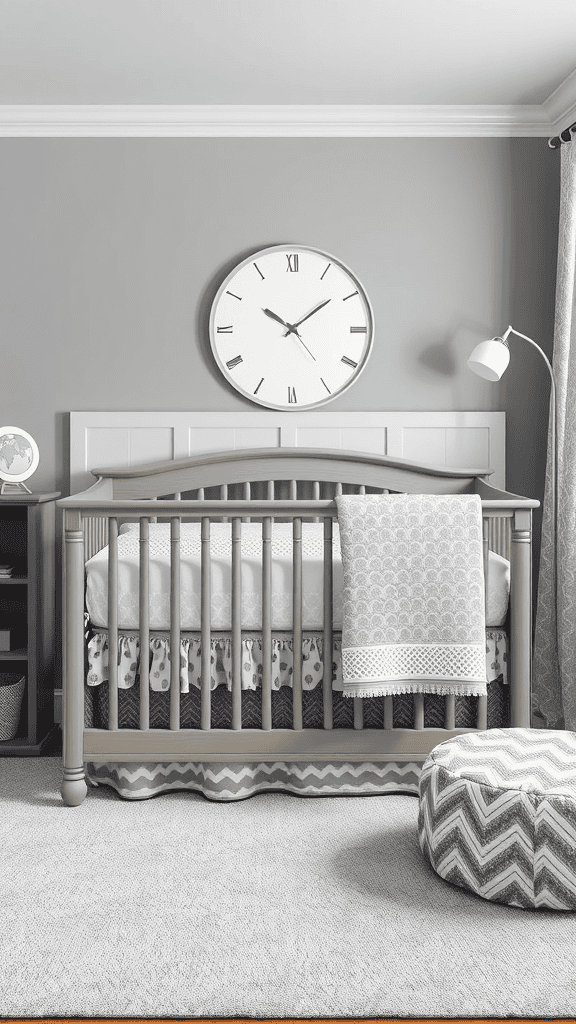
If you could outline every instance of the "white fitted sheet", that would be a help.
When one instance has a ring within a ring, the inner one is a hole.
[[[321,629],[323,618],[323,524],[302,523],[302,564],[303,628]],[[134,523],[121,526],[118,539],[118,628],[139,629],[139,526]],[[150,629],[170,629],[170,525],[166,523],[150,524]],[[292,524],[274,523],[272,533],[272,629],[292,629]],[[214,522],[211,526],[211,629],[231,628],[231,525]],[[261,629],[262,581],[261,560],[262,528],[260,523],[242,523],[242,629]],[[200,628],[201,541],[199,523],[183,523],[181,527],[181,629],[196,630]],[[94,626],[107,626],[107,603],[108,549],[104,548],[86,563],[86,600],[89,617]],[[486,626],[503,626],[508,606],[510,579],[509,561],[490,551],[488,598]],[[333,629],[342,629],[342,573],[338,527],[335,523],[333,543]]]

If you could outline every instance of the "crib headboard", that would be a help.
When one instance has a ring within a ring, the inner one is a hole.
[[[136,468],[145,464],[213,452],[260,448],[303,448],[354,451],[401,458],[438,467],[492,469],[490,481],[495,488],[505,490],[505,414],[501,412],[311,412],[278,413],[263,411],[234,413],[208,412],[70,412],[70,494],[82,491],[94,483],[93,468],[100,466],[122,469]]]

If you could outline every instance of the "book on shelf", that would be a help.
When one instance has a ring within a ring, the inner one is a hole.
[[[0,565],[0,578],[7,578],[12,576],[14,566],[4,565]]]

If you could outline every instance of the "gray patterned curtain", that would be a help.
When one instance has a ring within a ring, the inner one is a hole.
[[[576,307],[576,140],[561,147],[561,191],[554,336],[553,367],[557,391],[557,431],[558,499],[556,537],[553,530],[552,489],[552,453],[549,439],[536,619],[533,676],[532,727],[576,730]]]

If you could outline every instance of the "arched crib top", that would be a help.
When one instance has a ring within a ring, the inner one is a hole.
[[[265,497],[278,497],[274,485],[281,482],[289,485],[287,498],[301,497],[296,484],[303,483],[318,487],[330,485],[334,488],[346,487],[409,493],[477,493],[485,500],[495,500],[499,505],[510,500],[515,507],[535,508],[539,502],[493,488],[488,481],[492,470],[427,465],[396,457],[342,450],[289,448],[260,448],[206,453],[182,459],[147,464],[127,469],[94,468],[91,473],[98,478],[96,483],[84,491],[61,500],[59,504],[65,508],[95,507],[100,502],[129,502],[188,495],[203,498],[205,489],[217,487],[225,488],[243,484],[247,489],[244,496],[250,496],[250,486],[263,482],[269,486]]]

